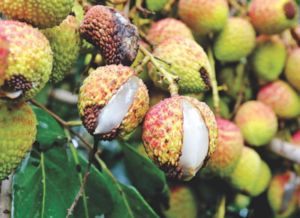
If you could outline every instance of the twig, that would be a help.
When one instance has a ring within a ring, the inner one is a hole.
[[[91,156],[90,155],[88,166],[86,172],[82,181],[82,184],[80,189],[73,203],[70,208],[69,210],[68,208],[68,213],[66,217],[67,218],[71,215],[72,215],[72,211],[73,212],[76,205],[76,204],[82,195],[86,183],[88,178],[90,169],[96,153],[98,149],[98,145],[99,141],[98,137],[94,137],[94,144]]]
[[[169,65],[170,68],[172,65],[172,63],[167,62],[155,56],[154,57],[154,58],[168,65]]]
[[[153,15],[156,13],[154,11],[150,11],[144,8],[140,5],[137,5],[136,8],[137,10],[142,12],[146,18],[148,15]]]
[[[245,17],[247,13],[246,9],[242,6],[239,4],[238,3],[236,0],[228,0],[229,4],[234,8],[235,8],[240,12],[242,17]]]
[[[82,121],[69,121],[68,123],[67,121],[67,125],[71,127],[80,126],[82,126]]]
[[[293,28],[291,28],[290,32],[291,30],[291,34],[293,38],[297,43],[298,47],[300,47],[300,34],[298,33],[297,32],[295,27]]]
[[[143,40],[152,47],[151,48],[152,50],[155,45],[156,47],[156,43],[150,40],[148,36],[141,30],[139,28],[139,35],[142,39]]]
[[[135,70],[138,74],[142,72],[143,72],[143,67],[150,61],[150,57],[149,56],[145,56],[143,60],[136,66],[135,65]]]
[[[177,84],[180,78],[180,77],[175,76],[167,72],[158,62],[155,58],[146,48],[141,45],[140,46],[140,50],[144,55],[150,57],[150,60],[151,62],[160,73],[162,74],[164,80],[165,78],[168,83],[169,83],[169,91],[172,97],[173,96],[177,96],[178,94],[178,89]]]
[[[10,175],[9,174],[8,179],[2,181],[1,183],[1,187],[0,204],[0,217],[3,218],[10,218],[11,216],[11,209],[12,197],[11,193],[12,177],[14,173],[14,171],[12,171]]]
[[[221,197],[220,203],[218,209],[217,208],[217,212],[214,217],[215,218],[224,218],[226,210],[226,196],[224,193]]]

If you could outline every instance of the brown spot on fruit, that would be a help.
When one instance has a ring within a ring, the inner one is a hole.
[[[201,67],[200,72],[199,70],[200,74],[200,75],[206,85],[206,89],[209,89],[211,87],[211,83],[208,73],[204,67]]]
[[[11,79],[6,79],[4,85],[4,87],[10,90],[17,91],[19,90],[26,91],[30,90],[32,88],[32,84],[22,75],[15,75],[10,78]]]
[[[285,13],[287,19],[292,20],[295,16],[297,12],[297,8],[296,8],[294,3],[291,1],[289,2],[284,5],[284,9]]]

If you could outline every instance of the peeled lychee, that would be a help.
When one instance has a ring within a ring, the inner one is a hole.
[[[257,180],[256,181],[252,191],[250,194],[250,195],[255,197],[259,195],[265,191],[268,187],[272,177],[272,174],[270,169],[268,165],[263,161],[261,161],[261,166],[259,175]]]
[[[190,180],[195,176],[196,172],[205,166],[214,153],[217,145],[217,136],[218,138],[217,124],[214,115],[207,105],[193,98],[185,96],[178,96],[165,99],[154,106],[147,112],[143,126],[143,131],[142,140],[143,138],[145,148],[150,158],[161,170],[165,172],[167,176],[185,180]]]
[[[8,60],[8,56],[10,52],[9,51],[9,43],[5,35],[4,34],[4,27],[3,29],[0,25],[0,86],[4,83],[6,70],[7,69],[9,64]]]
[[[246,142],[251,145],[255,146],[259,146],[266,145],[275,135],[277,131],[278,125],[276,114],[274,112],[271,107],[264,103],[259,101],[248,101],[239,108],[235,117],[235,122],[241,131],[243,135]]]
[[[300,114],[300,100],[298,95],[294,89],[287,83],[281,80],[277,80],[267,85],[260,89],[260,90],[257,97],[258,100],[263,102],[269,105],[274,111],[279,118],[286,119],[290,119],[296,117]]]
[[[285,68],[285,72],[284,73],[287,80],[294,88],[300,92],[300,72],[299,68],[300,64],[300,48],[298,48],[293,50],[292,50],[288,56]]]

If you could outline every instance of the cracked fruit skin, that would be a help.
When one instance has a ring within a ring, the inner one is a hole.
[[[110,65],[98,68],[94,71],[85,79],[83,84],[80,89],[79,95],[78,106],[79,114],[84,125],[88,132],[93,135],[97,127],[98,116],[116,93],[130,78],[137,76],[135,71],[128,67],[120,65]],[[149,100],[148,91],[141,79],[138,79],[138,90],[134,95],[132,103],[123,119],[108,133],[95,135],[101,140],[112,140],[118,137],[122,137],[134,130],[143,119],[149,108]]]
[[[9,43],[4,33],[4,29],[0,26],[0,86],[4,83],[6,70],[7,69],[9,64],[8,60],[8,56],[10,52],[9,49]]]
[[[255,197],[259,195],[265,191],[268,187],[272,177],[272,174],[270,169],[268,165],[262,159],[261,164],[261,166],[259,175],[257,181],[256,181],[252,191],[250,194],[251,194],[251,196]]]
[[[188,38],[192,40],[195,40],[191,31],[186,25],[186,24],[179,20],[172,18],[166,18],[158,21],[151,27],[147,35],[150,41],[158,44],[162,42],[164,39],[172,37],[179,37]]]
[[[244,145],[244,141],[243,136],[236,124],[230,121],[220,118],[216,118],[217,123],[218,127],[218,144],[215,152],[208,164],[207,167],[212,172],[221,177],[225,177],[231,174],[235,168],[241,157],[242,151]]]
[[[217,124],[213,113],[206,104],[188,96],[178,96],[165,99],[152,107],[147,113],[144,120],[142,137],[145,148],[150,158],[158,168],[165,172],[168,177],[186,180],[189,180],[193,177],[184,177],[185,174],[189,174],[191,170],[195,174],[196,167],[191,168],[187,171],[183,170],[184,166],[180,166],[180,161],[183,157],[184,127],[184,112],[181,100],[187,100],[198,112],[205,125],[208,132],[208,150],[201,164],[202,164],[198,170],[206,166],[207,162],[213,155],[216,149],[218,136]],[[205,146],[200,144],[193,144],[193,149],[197,150],[196,148],[200,146]]]
[[[284,119],[291,119],[297,117],[300,113],[300,100],[298,95],[294,89],[287,83],[281,80],[277,80],[269,84],[268,84],[261,88],[258,94],[257,99],[269,105],[274,111],[279,118]]]
[[[210,80],[209,75],[211,71],[211,67],[207,56],[202,47],[198,45],[195,41],[187,38],[177,37],[172,37],[166,39],[155,48],[153,55],[169,63],[172,63],[171,66],[163,62],[160,62],[161,67],[165,68],[167,71],[175,76],[181,77],[178,85],[179,89],[179,93],[184,94],[188,94],[195,93],[204,92],[210,89]],[[160,83],[161,78],[160,74],[152,63],[148,64],[149,75],[155,85],[159,87],[164,90],[168,90],[168,83],[164,80]]]
[[[0,103],[0,164],[0,180],[6,179],[13,169],[14,169],[27,157],[27,153],[32,149],[32,145],[35,140],[37,129],[36,130],[37,121],[34,113],[30,106],[26,102],[15,104],[6,104]]]
[[[246,142],[247,143],[253,146],[261,146],[265,145],[270,142],[275,135],[277,131],[278,125],[277,118],[275,112],[266,104],[262,102],[258,101],[248,101],[241,106],[238,110],[234,120],[237,125],[241,131]]]
[[[9,42],[10,49],[9,62],[9,66],[6,72],[4,85],[0,87],[0,102],[3,101],[12,103],[27,101],[36,95],[44,86],[46,82],[48,82],[52,69],[52,64],[53,60],[52,51],[48,40],[41,32],[29,25],[18,21],[6,20],[2,20],[0,23],[0,27],[4,28],[4,32]],[[20,93],[16,96],[8,97],[7,92]]]
[[[62,81],[64,79],[65,75],[69,73],[76,62],[79,56],[80,51],[82,44],[82,40],[79,31],[80,25],[76,17],[70,15],[58,26],[54,27],[50,29],[46,29],[41,32],[46,36],[50,43],[53,54],[53,66],[49,81],[55,83]]]
[[[296,48],[298,49],[294,49],[289,55],[287,59],[287,60],[284,73],[287,80],[299,93],[300,91],[300,73],[299,69],[300,63],[300,48]]]
[[[287,55],[287,51],[285,45],[279,37],[273,36],[262,35],[257,38],[256,43],[256,47],[253,52],[251,56],[251,60],[253,69],[255,73],[264,79],[268,81],[272,81],[277,79],[282,72],[284,68],[286,60]]]
[[[223,61],[230,62],[238,61],[242,58],[246,58],[253,50],[255,46],[255,32],[250,22],[243,18],[236,17],[232,17],[228,19],[228,20],[225,26],[222,31],[217,34],[214,39],[213,48],[214,53],[216,57],[219,61]]]
[[[25,22],[41,29],[47,28],[51,28],[55,26],[60,24],[70,13],[74,3],[74,0],[58,0],[60,1],[52,0],[41,0],[37,1],[27,0],[0,0],[0,9],[4,15],[8,18]]]
[[[295,24],[298,16],[298,11],[296,3],[292,0],[255,0],[251,2],[249,13],[250,20],[252,24],[257,31],[262,34],[266,34],[270,35],[279,33]]]
[[[178,12],[181,20],[185,23],[195,32],[199,34],[203,34],[214,33],[221,31],[226,23],[229,13],[229,9],[228,4],[226,0],[180,0],[178,4]]]

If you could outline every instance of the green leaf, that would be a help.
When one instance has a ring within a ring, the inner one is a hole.
[[[114,208],[112,212],[105,214],[105,218],[141,218],[139,217],[146,218],[157,218],[159,217],[152,209],[147,203],[144,199],[134,187],[121,184],[116,180],[108,169],[104,162],[97,158],[101,166],[103,174],[107,180],[108,187],[112,193]]]
[[[82,175],[77,171],[85,171],[88,162],[83,158],[77,155],[76,150],[71,147],[71,150],[67,149],[62,146],[54,146],[53,148],[39,152],[35,146],[30,154],[17,169],[13,177],[12,190],[13,203],[12,204],[12,217],[17,218],[56,217],[66,217],[67,212],[74,200],[80,188]],[[111,211],[113,206],[111,194],[107,188],[106,180],[96,168],[92,166],[91,172],[86,185],[84,194],[86,198],[80,200],[75,211],[75,217],[82,217],[91,218]]]
[[[125,143],[121,143],[125,156],[125,163],[128,169],[128,175],[132,183],[143,196],[150,197],[154,197],[160,195],[164,195],[164,200],[168,201],[170,196],[170,192],[166,180],[165,174],[155,166],[155,164],[148,158],[139,153],[136,149],[128,144],[129,143],[123,142]]]
[[[42,109],[38,107],[31,105],[32,108],[37,118],[38,123],[37,128],[37,132],[36,141],[38,141],[42,150],[50,148],[54,143],[60,144],[64,142],[66,142],[67,139],[64,132],[62,128],[52,116]]]

